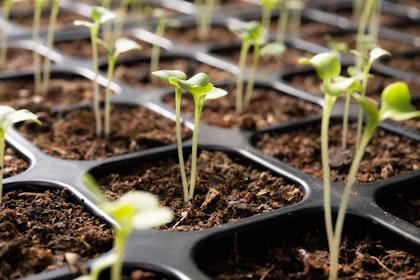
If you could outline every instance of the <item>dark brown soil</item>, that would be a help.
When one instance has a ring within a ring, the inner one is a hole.
[[[384,130],[378,129],[375,133],[367,149],[356,178],[356,182],[363,183],[374,182],[420,169],[419,161],[420,159],[417,152],[420,147],[420,143],[404,136],[389,133]],[[257,148],[261,149],[264,153],[277,158],[308,174],[317,178],[322,178],[321,150],[320,145],[320,124],[317,123],[292,129],[284,133],[262,133],[257,135],[254,143]],[[330,177],[332,181],[341,183],[345,182],[350,164],[348,163],[331,167]],[[330,149],[333,147],[340,147],[341,143],[341,132],[342,128],[341,124],[335,123],[330,126]],[[348,134],[348,142],[351,156],[353,154],[356,125],[351,122]]]
[[[236,239],[232,240],[232,244],[225,245],[232,250],[222,254],[217,254],[206,262],[207,258],[199,260],[201,268],[213,279],[217,280],[262,279],[268,280],[283,279],[316,280],[328,279],[329,263],[329,255],[325,234],[317,231],[306,234],[300,238],[292,238],[291,242],[278,237],[268,237],[254,243],[254,239],[248,240],[248,245],[246,242],[236,243]],[[419,258],[404,251],[385,245],[383,241],[369,238],[356,238],[348,235],[343,237],[340,262],[339,279],[381,279],[394,280],[401,279],[412,280],[419,279],[420,275]]]
[[[30,50],[19,48],[13,47],[9,47],[7,50],[7,57],[6,61],[5,68],[0,70],[7,71],[17,71],[25,69],[29,69],[33,67],[33,52]]]
[[[165,158],[151,162],[145,162],[132,167],[122,167],[121,172],[111,171],[105,176],[97,176],[100,185],[108,199],[113,200],[124,193],[135,189],[148,191],[158,196],[163,204],[171,208],[175,213],[174,221],[164,226],[163,229],[181,231],[196,230],[213,227],[223,224],[297,203],[303,198],[303,192],[301,188],[282,177],[265,170],[260,170],[243,159],[228,155],[220,151],[213,152],[204,150],[199,155],[197,167],[197,183],[194,198],[188,204],[184,204],[178,161],[171,158]],[[186,175],[189,177],[189,167]]]
[[[111,127],[112,131],[109,139],[102,137],[96,137],[95,132],[95,123],[93,114],[90,108],[84,109],[77,109],[60,113],[45,112],[39,115],[41,125],[31,124],[22,124],[18,125],[19,131],[35,145],[48,155],[64,159],[79,160],[88,160],[99,159],[107,157],[174,143],[176,142],[175,123],[171,120],[164,117],[144,107],[114,106],[111,113]],[[184,139],[190,135],[190,131],[185,128],[183,132]]]
[[[113,236],[112,231],[106,224],[86,211],[81,204],[77,204],[69,191],[60,189],[40,191],[36,187],[26,186],[24,190],[19,189],[7,192],[2,199],[3,203],[0,209],[0,241],[1,245],[0,256],[0,279],[16,279],[37,273],[56,269],[67,265],[64,254],[72,252],[77,254],[84,260],[91,259],[109,251],[112,247]]]
[[[296,98],[269,88],[255,88],[250,106],[240,113],[235,112],[235,86],[231,84],[223,88],[229,92],[228,96],[215,100],[210,100],[206,101],[201,117],[202,122],[208,124],[223,127],[237,128],[245,130],[252,130],[263,126],[272,125],[309,116],[320,115],[322,110],[320,106],[313,104],[302,99]],[[181,111],[191,117],[194,117],[194,104],[191,95],[185,95],[181,100]],[[174,107],[174,93],[164,97],[164,101]]]
[[[24,171],[29,167],[29,163],[19,154],[11,147],[7,145],[4,154],[4,162],[3,177],[5,178],[13,176],[23,172]]]

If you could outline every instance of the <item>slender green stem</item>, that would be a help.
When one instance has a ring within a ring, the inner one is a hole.
[[[192,199],[194,195],[195,185],[196,181],[196,177],[197,153],[198,139],[199,125],[201,113],[203,106],[202,102],[198,99],[202,98],[200,96],[196,97],[194,94],[195,108],[195,114],[194,125],[192,149],[191,158],[191,171],[190,178],[189,195],[189,199]]]
[[[112,46],[114,42],[114,38],[112,30],[112,23],[108,21],[102,24],[102,32],[104,41],[109,45]],[[111,10],[111,0],[101,0],[101,6],[106,9]]]
[[[269,31],[270,30],[271,18],[272,8],[268,6],[263,6],[262,9],[262,25],[265,29]]]
[[[5,142],[5,131],[0,131],[0,206],[2,202],[3,188],[3,179],[4,161]]]
[[[164,17],[160,18],[155,32],[159,41],[158,42],[154,42],[153,47],[152,45],[151,56],[150,71],[153,72],[158,70],[159,61],[160,57],[160,41],[164,34],[166,27],[166,20]]]
[[[288,19],[289,14],[289,10],[287,6],[283,3],[282,3],[279,17],[277,22],[276,41],[276,42],[280,43],[284,43],[284,41],[286,30]]]
[[[2,11],[2,15],[4,23],[4,29],[3,27],[0,33],[1,38],[0,39],[1,44],[0,49],[0,69],[4,69],[6,66],[7,56],[8,38],[7,34],[6,25],[9,19],[11,6],[12,4],[12,0],[4,0],[3,3]]]
[[[350,100],[351,100],[349,92],[348,94],[347,92],[346,96],[344,108],[342,126],[343,126],[342,135],[342,146],[341,144],[342,149],[346,149],[347,147],[347,143],[348,125],[349,114]]]
[[[119,280],[121,279],[122,271],[122,265],[127,238],[127,229],[124,229],[120,230],[116,230],[116,235],[114,241],[114,247],[116,251],[116,260],[113,264],[111,270],[111,280]]]
[[[41,82],[40,54],[38,53],[39,39],[40,19],[41,17],[43,2],[41,1],[35,1],[35,6],[33,22],[33,34],[34,48],[33,52],[34,70],[35,93],[39,93],[40,92]]]
[[[114,68],[115,68],[116,58],[113,54],[109,54],[109,63],[107,73],[107,85],[105,90],[105,94],[104,115],[104,133],[106,138],[110,137],[111,129],[111,124],[110,120],[111,112],[111,90],[110,88],[113,76]]]
[[[187,203],[189,199],[189,195],[187,179],[186,175],[184,159],[182,143],[182,138],[181,117],[180,118],[181,110],[181,98],[182,90],[176,87],[175,92],[175,99],[176,121],[176,132],[177,142],[178,156],[181,175],[181,179],[183,188],[184,202]]]
[[[332,247],[330,247],[330,254],[331,261],[338,264],[339,252],[340,245],[342,232],[344,224],[345,216],[350,196],[350,193],[352,189],[356,175],[368,144],[377,126],[376,123],[375,125],[366,127],[361,140],[359,148],[356,151],[356,153],[351,165],[347,180],[342,197],[336,222],[334,232],[334,242]],[[330,271],[330,280],[334,280],[337,279],[338,269],[338,265],[337,268],[331,266]]]
[[[91,28],[91,38],[92,54],[92,58],[94,73],[94,86],[93,107],[95,119],[95,123],[96,135],[98,138],[101,134],[102,128],[102,123],[100,113],[99,90],[98,76],[99,76],[98,56],[97,39],[99,27]]]
[[[361,52],[362,56],[356,57],[356,65],[357,69],[362,69],[363,62],[361,57],[366,55],[365,43],[365,39],[367,27],[369,22],[369,18],[371,17],[373,8],[376,1],[377,0],[367,0],[364,7],[359,24],[357,33],[356,38],[356,49],[360,54]]]
[[[123,0],[120,5],[119,9],[118,10],[118,17],[115,23],[114,31],[111,33],[113,33],[112,36],[113,39],[110,45],[113,45],[115,40],[121,37],[123,31],[125,19],[130,3],[133,0]]]
[[[324,98],[325,102],[322,118],[321,127],[321,157],[323,169],[324,195],[324,216],[326,228],[327,237],[329,248],[332,248],[334,239],[333,224],[332,218],[331,199],[330,167],[329,164],[329,134],[328,136],[329,128],[329,122],[332,109],[336,99],[337,98],[331,95],[325,94]],[[338,264],[331,262],[329,267],[338,266]]]
[[[51,62],[49,55],[50,57],[51,50],[53,46],[53,38],[54,38],[56,22],[59,11],[60,5],[59,7],[60,0],[54,0],[53,3],[51,12],[49,22],[47,37],[47,54],[44,59],[44,67],[42,84],[41,88],[41,92],[44,96],[47,92],[50,78],[50,74]]]
[[[255,41],[253,49],[254,50],[252,63],[250,71],[246,90],[245,95],[244,103],[244,107],[247,107],[250,103],[252,95],[253,89],[254,89],[255,77],[258,64],[260,57],[260,45],[257,41],[256,43]]]
[[[243,86],[244,74],[246,63],[246,61],[250,46],[250,44],[249,40],[244,40],[242,43],[240,54],[239,63],[239,72],[237,77],[236,96],[236,112],[241,112],[243,108]]]

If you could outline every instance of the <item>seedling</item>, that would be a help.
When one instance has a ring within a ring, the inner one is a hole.
[[[210,28],[212,23],[212,16],[214,8],[216,5],[218,1],[216,0],[194,0],[194,3],[197,9],[195,14],[196,16],[196,23],[198,30],[198,36],[201,41],[203,41],[207,39],[209,35]]]
[[[35,92],[37,93],[41,92],[41,69],[40,55],[38,51],[38,47],[40,43],[39,33],[40,29],[40,22],[42,11],[42,7],[47,4],[47,0],[34,0],[35,8],[34,7],[33,28],[33,34],[34,48],[33,53],[34,69],[34,74]]]
[[[338,96],[350,89],[360,89],[360,86],[355,78],[344,78],[333,81],[339,77],[341,70],[341,64],[338,57],[335,53],[329,52],[331,53],[321,53],[314,56],[310,59],[304,58],[300,59],[299,63],[313,65],[318,76],[323,82],[321,88],[324,93],[324,104],[321,125],[321,158],[323,169],[324,197],[324,212],[327,236],[330,253],[330,276],[334,274],[334,271],[338,269],[338,256],[333,248],[335,245],[335,237],[333,229],[331,203],[331,184],[330,180],[329,149],[329,138],[328,134],[330,117],[333,106]]]
[[[99,75],[98,54],[98,35],[101,24],[105,23],[114,18],[115,18],[115,14],[109,10],[99,6],[93,6],[91,13],[91,18],[94,22],[84,21],[79,21],[81,20],[74,21],[74,24],[78,26],[84,26],[89,28],[90,32],[92,51],[92,57],[94,73],[94,95],[93,106],[95,118],[96,135],[99,137],[101,133],[102,129],[102,123],[100,115],[99,89],[99,85],[97,81]]]
[[[280,54],[285,51],[285,46],[276,44],[267,44],[267,32],[258,21],[252,21],[242,26],[229,26],[230,30],[238,36],[242,41],[239,60],[239,71],[237,76],[236,95],[236,110],[239,114],[242,110],[249,105],[254,87],[255,80],[255,76],[259,60],[261,55],[270,54],[268,55]],[[245,93],[245,98],[243,92],[244,76],[246,65],[246,60],[252,45],[253,47],[253,55],[252,62],[248,78],[248,81]]]
[[[110,121],[111,109],[111,84],[115,67],[116,62],[119,55],[126,52],[134,50],[140,50],[141,46],[132,40],[125,38],[120,38],[116,40],[113,48],[104,41],[98,38],[98,43],[102,45],[106,49],[108,57],[107,82],[105,93],[104,118],[104,134],[107,139],[110,135],[111,127]]]
[[[86,185],[96,197],[102,210],[113,218],[117,224],[113,227],[114,231],[114,251],[107,255],[99,258],[92,265],[90,275],[84,275],[77,278],[77,280],[98,280],[101,272],[107,267],[111,267],[111,280],[117,280],[121,279],[122,268],[122,264],[128,238],[134,229],[142,230],[159,226],[167,223],[172,220],[174,215],[172,211],[168,208],[160,205],[157,197],[149,193],[142,191],[134,191],[123,194],[119,199],[112,201],[106,201],[103,194],[99,189],[95,181],[92,176],[87,175],[83,178]]]
[[[4,161],[5,141],[5,137],[7,129],[13,124],[18,122],[27,121],[38,123],[40,123],[36,115],[25,109],[16,110],[8,106],[0,105],[0,205],[1,203],[1,199],[3,191],[3,171]]]
[[[160,9],[156,9],[153,11],[153,15],[158,21],[155,32],[157,38],[162,38],[164,35],[166,27],[169,26],[176,27],[180,25],[180,24],[179,20],[167,18],[165,13],[164,10]],[[158,70],[160,55],[160,46],[159,41],[155,41],[153,44],[151,52],[151,56],[150,69],[151,73]]]
[[[398,82],[387,86],[382,93],[380,110],[363,95],[356,92],[364,89],[355,77],[348,78],[340,77],[341,68],[341,64],[335,53],[321,53],[310,59],[301,59],[300,63],[310,64],[314,67],[319,77],[323,82],[321,88],[324,93],[325,102],[321,128],[321,153],[323,169],[324,191],[324,211],[326,228],[330,254],[330,271],[329,280],[336,280],[338,275],[339,255],[339,249],[344,221],[351,190],[354,183],[355,177],[368,144],[380,122],[389,119],[400,121],[416,117],[420,117],[420,111],[415,111],[410,103],[410,94],[406,83]],[[367,113],[367,118],[365,128],[361,137],[360,143],[356,148],[355,154],[349,172],[340,204],[336,221],[334,226],[332,220],[330,190],[330,171],[328,153],[328,134],[329,120],[332,108],[337,96],[344,92],[350,94],[353,98],[357,100]],[[372,58],[384,52],[377,49],[372,56]]]
[[[375,47],[370,51],[369,56],[365,55],[357,51],[352,52],[357,56],[356,60],[360,60],[362,62],[361,69],[354,67],[349,67],[348,71],[349,75],[358,79],[361,83],[362,88],[361,95],[365,97],[366,93],[368,79],[373,76],[369,73],[374,62],[378,59],[386,55],[391,55],[389,52],[379,47]],[[358,114],[357,131],[356,142],[356,146],[358,146],[360,142],[362,127],[362,123],[363,113],[360,108]]]
[[[49,57],[49,53],[51,50],[53,46],[53,42],[55,31],[56,22],[60,7],[60,0],[53,0],[52,4],[47,34],[47,41],[46,45],[48,50],[48,52],[45,58],[44,59],[43,74],[41,88],[41,94],[45,95],[48,89],[49,82],[50,78],[50,75],[51,61]]]
[[[177,135],[178,153],[184,197],[184,202],[187,203],[192,197],[193,199],[196,179],[196,162],[197,156],[198,136],[200,116],[204,105],[205,100],[221,98],[228,93],[224,90],[213,86],[209,81],[208,75],[204,73],[199,73],[187,80],[186,74],[181,71],[175,70],[161,70],[151,73],[155,76],[168,83],[172,84],[175,88],[176,114],[176,127]],[[188,188],[182,147],[182,143],[180,117],[180,107],[182,91],[188,91],[193,97],[195,105],[194,127],[193,134],[191,160],[191,168],[190,183]]]

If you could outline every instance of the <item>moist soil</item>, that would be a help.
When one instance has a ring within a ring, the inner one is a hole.
[[[124,193],[134,190],[141,190],[150,192],[158,196],[162,204],[171,208],[175,213],[175,219],[160,229],[175,231],[185,231],[198,230],[217,226],[247,217],[285,207],[299,202],[304,196],[303,191],[300,187],[284,178],[269,171],[264,171],[248,162],[243,158],[239,158],[221,151],[212,151],[204,150],[199,153],[197,164],[197,181],[194,196],[186,205],[183,201],[183,195],[178,160],[174,158],[164,158],[151,162],[147,161],[135,164],[135,167],[121,166],[120,171],[108,170],[103,176],[94,174],[109,200],[114,200]],[[190,172],[189,161],[186,161],[188,178]]]
[[[420,158],[417,152],[420,147],[420,143],[407,137],[391,133],[381,129],[377,129],[367,148],[356,177],[356,183],[366,183],[379,181],[420,169],[419,162]],[[286,132],[260,133],[256,135],[253,144],[264,153],[277,158],[310,175],[317,178],[322,179],[321,147],[320,140],[320,122],[296,128],[290,129]],[[348,149],[344,151],[340,149],[341,145],[342,124],[333,122],[330,126],[329,132],[330,148],[330,160],[332,164],[330,175],[331,181],[342,183],[346,182],[347,175],[354,152],[354,145],[356,136],[356,123],[350,123],[348,134]]]
[[[232,84],[223,87],[230,94],[220,99],[206,101],[200,119],[204,123],[211,125],[222,127],[237,128],[243,130],[253,130],[265,126],[272,125],[297,119],[310,116],[321,115],[322,109],[320,106],[311,103],[299,98],[296,98],[269,88],[255,87],[252,98],[249,106],[239,113],[235,111],[236,94],[235,89],[237,87]],[[191,95],[184,95],[181,100],[181,111],[190,117],[194,117],[194,103]],[[175,108],[174,93],[164,96],[163,101]]]
[[[113,235],[112,231],[106,223],[95,217],[85,210],[83,206],[79,204],[67,189],[55,189],[47,190],[32,186],[25,186],[21,188],[16,188],[4,194],[0,211],[0,279],[16,279],[42,272],[53,270],[68,265],[64,254],[75,253],[84,261],[94,258],[112,249]]]
[[[329,263],[329,255],[325,232],[315,231],[306,234],[300,238],[284,239],[273,236],[254,243],[255,237],[246,244],[245,242],[240,243],[235,240],[231,240],[231,244],[224,244],[231,250],[222,255],[218,252],[209,258],[199,260],[199,265],[212,279],[219,280],[262,279],[267,280],[284,279],[315,280],[328,279]],[[350,235],[345,235],[342,241],[340,257],[339,279],[380,279],[395,280],[399,279],[414,280],[420,278],[420,259],[411,254],[393,247],[380,240],[372,239],[368,237],[361,238]]]
[[[130,106],[113,106],[111,113],[111,133],[109,138],[101,137],[97,137],[95,133],[95,124],[94,115],[90,108],[84,108],[61,112],[62,111],[38,114],[41,124],[26,123],[17,125],[19,131],[35,145],[45,153],[51,156],[63,159],[76,160],[90,160],[101,159],[112,156],[148,149],[155,147],[171,144],[176,142],[175,124],[173,120],[168,119],[144,107]],[[191,135],[190,130],[183,128],[183,138],[185,139]]]
[[[5,178],[13,176],[23,172],[29,167],[29,164],[20,154],[16,152],[13,148],[6,144],[6,147],[4,152],[4,156],[3,177]]]

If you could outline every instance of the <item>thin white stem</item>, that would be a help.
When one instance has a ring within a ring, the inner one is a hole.
[[[192,149],[191,158],[191,171],[190,178],[189,195],[189,199],[193,199],[196,181],[197,155],[198,137],[199,127],[200,117],[202,109],[202,105],[199,99],[201,97],[196,97],[194,94],[195,108],[195,114],[194,125]]]
[[[181,180],[183,188],[184,202],[187,203],[189,199],[189,195],[188,186],[185,167],[183,151],[182,140],[182,134],[181,119],[180,115],[181,109],[181,93],[182,95],[181,89],[177,88],[175,90],[175,98],[176,120],[176,134],[177,142],[178,156],[181,176]]]

